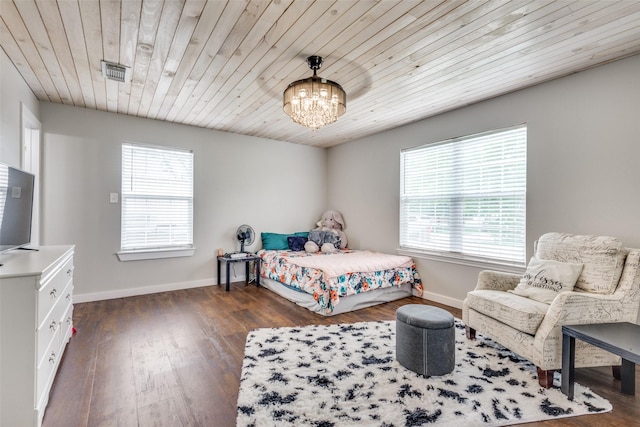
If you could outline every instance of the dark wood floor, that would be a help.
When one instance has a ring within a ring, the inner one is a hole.
[[[341,323],[395,319],[395,310],[404,303],[430,303],[415,297],[332,317],[319,316],[281,298],[266,289],[240,283],[232,285],[230,292],[215,286],[135,297],[79,304],[75,304],[74,321],[77,332],[70,342],[53,386],[44,420],[44,427],[103,426],[208,426],[222,427],[235,425],[236,405],[245,340],[248,332],[254,328]],[[576,380],[611,401],[614,410],[610,413],[569,418],[560,421],[529,424],[551,426],[625,426],[640,425],[640,397],[620,394],[620,381],[613,379],[610,368],[577,369]],[[448,310],[456,317],[461,317],[461,310],[432,303]],[[636,369],[636,388],[640,394],[640,375]]]

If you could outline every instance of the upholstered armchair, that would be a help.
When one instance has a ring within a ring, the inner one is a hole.
[[[561,291],[549,298],[534,298],[535,294],[529,294],[521,289],[526,278],[539,277],[528,268],[524,276],[493,271],[482,271],[479,275],[476,288],[468,294],[463,304],[463,320],[466,326],[468,339],[474,339],[477,331],[533,362],[537,367],[539,384],[547,389],[553,385],[553,372],[562,368],[562,325],[628,322],[637,323],[640,300],[640,249],[626,249],[618,239],[602,236],[583,236],[555,233],[549,233],[540,237],[534,248],[534,257],[538,260],[549,260],[561,266],[565,263],[577,269],[578,275],[572,290],[566,290],[557,285],[557,280],[543,279],[543,288]],[[612,366],[614,375],[619,377],[620,358],[608,352],[577,340],[575,352],[576,367]]]

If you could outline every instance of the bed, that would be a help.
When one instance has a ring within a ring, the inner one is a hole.
[[[376,252],[345,249],[330,254],[318,253],[311,254],[303,251],[281,250],[268,250],[262,249],[256,253],[261,257],[260,280],[261,285],[291,301],[316,313],[327,316],[339,314],[414,295],[422,295],[422,283],[413,260],[409,257]]]

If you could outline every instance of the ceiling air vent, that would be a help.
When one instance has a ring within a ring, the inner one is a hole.
[[[131,68],[118,64],[108,62],[103,60],[101,61],[102,69],[102,73],[103,77],[120,82],[127,82],[130,80],[131,72]]]

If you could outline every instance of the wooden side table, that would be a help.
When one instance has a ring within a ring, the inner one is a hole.
[[[226,262],[226,291],[229,291],[230,281],[230,264],[241,262],[245,263],[245,268],[246,276],[245,283],[249,284],[249,263],[254,260],[255,267],[255,283],[258,288],[260,285],[260,274],[261,258],[256,255],[247,253],[245,256],[235,258],[228,256],[217,256],[218,284],[221,285],[221,262]]]
[[[575,342],[576,338],[622,357],[622,366],[620,372],[622,393],[631,395],[635,395],[635,364],[640,362],[640,325],[623,322],[621,323],[614,323],[562,326],[563,339],[562,346],[562,359],[561,390],[569,399],[573,399],[575,375]]]

